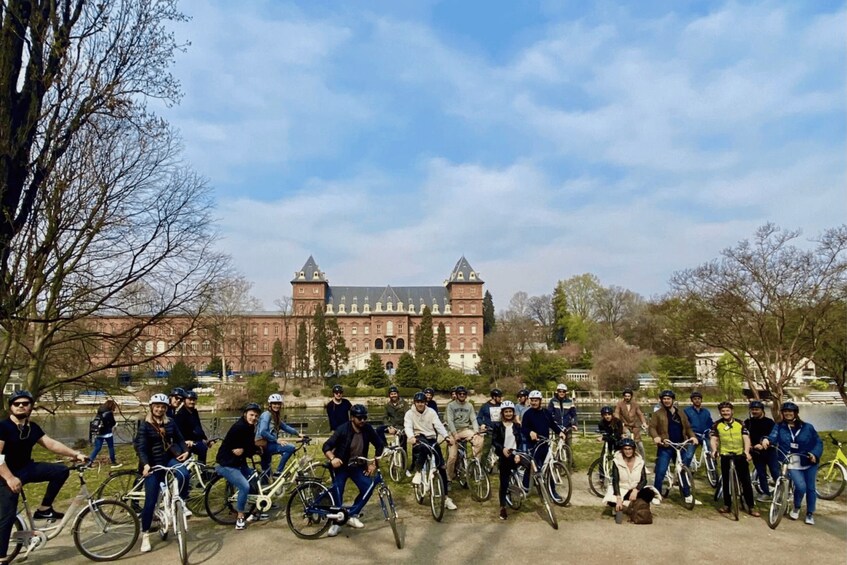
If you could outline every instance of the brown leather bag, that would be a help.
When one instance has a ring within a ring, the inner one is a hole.
[[[269,441],[264,438],[260,437],[259,438],[255,438],[254,443],[257,447],[259,447],[263,449],[267,447]]]
[[[650,507],[650,503],[642,499],[638,498],[629,505],[629,521],[635,524],[653,524],[653,519]]]

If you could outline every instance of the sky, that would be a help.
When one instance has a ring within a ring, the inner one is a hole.
[[[605,285],[620,285],[650,298],[666,292],[672,272],[708,262],[767,222],[802,231],[806,240],[847,220],[846,91],[847,13],[845,2],[563,1],[370,1],[318,2],[191,0],[179,4],[191,20],[174,28],[178,39],[191,43],[171,67],[185,93],[179,105],[157,110],[182,133],[185,160],[207,179],[216,199],[220,249],[230,254],[238,271],[254,284],[252,292],[271,311],[277,298],[290,295],[290,278],[312,254],[333,285],[440,285],[463,254],[484,280],[500,311],[517,291],[549,295],[559,280],[590,271]]]

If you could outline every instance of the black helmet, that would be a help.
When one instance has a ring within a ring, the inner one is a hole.
[[[251,403],[246,404],[243,409],[243,413],[245,413],[249,411],[254,411],[260,413],[262,412],[260,405],[254,402],[249,402]]]
[[[351,407],[350,412],[350,417],[356,417],[362,419],[367,419],[368,415],[367,407],[361,404],[356,404]]]
[[[528,397],[529,393],[529,390],[525,388],[523,388],[518,391],[517,396],[523,396]]]
[[[625,447],[630,447],[634,449],[636,448],[636,443],[633,439],[629,438],[623,438],[618,442],[617,447],[619,449],[621,449]]]
[[[198,396],[196,392],[194,391],[186,391],[185,395],[185,399],[188,399],[197,400]]]
[[[749,409],[759,408],[760,409],[764,409],[764,403],[760,400],[755,399],[749,402]]]
[[[668,397],[675,399],[675,394],[672,390],[668,389],[661,391],[660,395],[659,393],[659,398]]]
[[[467,394],[467,390],[465,386],[460,385],[454,388],[457,395],[460,394]]]
[[[780,411],[792,411],[796,413],[794,414],[799,414],[799,407],[793,402],[787,401],[782,404]]]
[[[628,394],[633,394],[633,389],[629,387],[625,388],[624,388],[622,392],[623,395]]]
[[[498,388],[495,388],[490,391],[490,396],[493,397],[498,397],[496,396],[502,397],[503,395],[502,391]]]
[[[426,394],[423,392],[416,392],[413,398],[414,403],[415,402],[425,402],[427,401]]]
[[[734,407],[732,403],[728,401],[721,401],[723,402],[719,403],[718,408],[720,410],[724,408],[728,408],[733,409]]]
[[[341,385],[337,384],[332,387],[332,393],[343,393],[343,388]]]
[[[399,393],[399,390],[397,386],[393,385],[388,388],[388,393]]]
[[[183,388],[179,387],[176,387],[170,392],[169,396],[174,397],[174,396],[179,397],[183,399],[186,397],[186,392]]]
[[[612,415],[614,411],[611,406],[603,406],[600,411],[601,416],[602,415],[608,414]]]
[[[702,399],[703,397],[702,393],[698,391],[695,390],[690,393],[690,399],[697,397]]]
[[[422,391],[426,394],[434,395],[435,394],[435,390],[429,386]]]
[[[25,398],[29,400],[31,404],[34,404],[34,399],[32,395],[29,391],[23,390],[15,390],[9,398],[8,401],[10,407],[14,401],[23,398]]]

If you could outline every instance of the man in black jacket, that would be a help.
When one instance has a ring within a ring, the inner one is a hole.
[[[360,457],[366,458],[371,444],[375,446],[375,454],[378,458],[384,450],[384,444],[372,426],[367,423],[368,415],[365,405],[357,404],[350,409],[350,420],[340,425],[323,445],[322,450],[333,467],[333,494],[337,503],[342,504],[345,485],[348,478],[354,482],[360,491],[349,510],[348,525],[355,528],[363,528],[364,524],[357,517],[366,503],[373,483],[372,475],[376,469],[376,459],[365,462]],[[330,537],[338,535],[341,526],[333,523],[328,533]]]
[[[750,417],[743,422],[750,435],[752,463],[755,467],[761,493],[759,497],[760,502],[770,498],[770,491],[767,476],[768,470],[774,480],[779,476],[780,468],[775,447],[771,446],[764,448],[761,441],[769,435],[775,425],[775,421],[764,414],[764,403],[760,400],[754,400],[749,403]]]

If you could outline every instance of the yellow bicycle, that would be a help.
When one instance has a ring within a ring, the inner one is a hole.
[[[838,497],[844,490],[847,485],[847,457],[844,452],[842,443],[834,437],[832,433],[829,433],[829,437],[832,443],[838,447],[835,458],[827,462],[820,465],[816,480],[816,489],[819,497],[826,500],[832,500]]]

